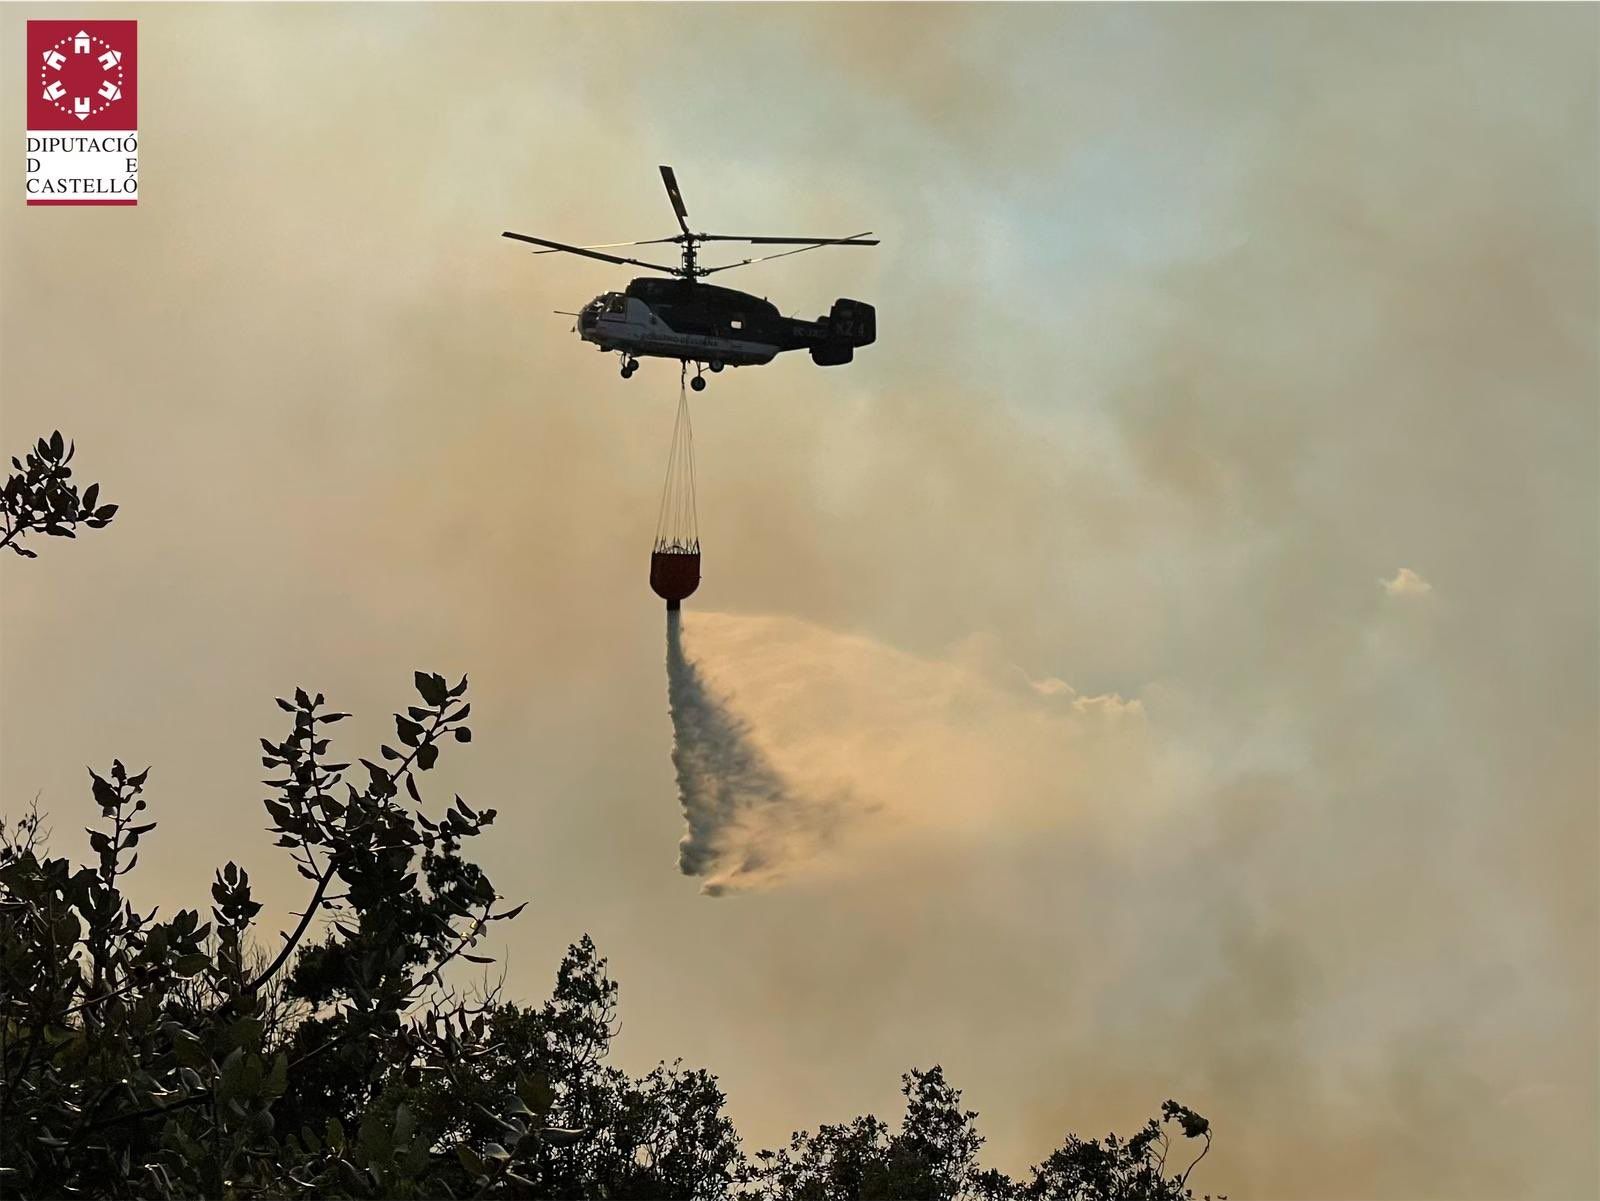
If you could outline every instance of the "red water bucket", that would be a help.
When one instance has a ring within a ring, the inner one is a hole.
[[[650,586],[656,594],[666,600],[668,610],[678,610],[681,601],[695,592],[700,580],[700,552],[696,550],[658,549],[651,554]]]

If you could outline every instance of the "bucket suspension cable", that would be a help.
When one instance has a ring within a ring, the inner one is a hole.
[[[686,384],[686,364],[680,372],[680,395],[656,531],[654,548],[657,553],[699,553],[692,426]]]

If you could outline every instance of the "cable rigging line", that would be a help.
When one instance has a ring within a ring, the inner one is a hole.
[[[680,395],[656,530],[655,547],[656,552],[683,553],[699,553],[692,426],[686,386],[687,363],[680,369]]]

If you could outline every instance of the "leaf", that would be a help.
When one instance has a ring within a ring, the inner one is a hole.
[[[442,706],[448,698],[444,680],[439,675],[415,671],[414,676],[414,684],[418,693],[427,704],[436,708]]]
[[[218,1099],[225,1101],[233,1100],[243,1076],[244,1068],[244,1051],[235,1047],[224,1059],[221,1064],[217,1089]]]
[[[481,956],[468,953],[463,953],[462,958],[473,963],[484,964],[491,964],[495,962],[492,957]]]
[[[546,1127],[538,1132],[542,1140],[556,1146],[568,1146],[588,1138],[590,1133],[587,1129],[575,1128]]]
[[[555,1099],[554,1090],[547,1076],[541,1072],[534,1072],[518,1080],[518,1095],[534,1114],[541,1117],[548,1112]]]
[[[454,731],[455,740],[461,743],[469,743],[472,737],[470,728],[465,727],[460,727]]]
[[[401,1103],[396,1109],[393,1132],[393,1143],[398,1147],[408,1143],[416,1127],[415,1115],[407,1104]]]
[[[185,978],[194,976],[207,969],[210,965],[210,958],[205,953],[191,953],[177,958],[173,966],[175,974]]]
[[[116,789],[107,781],[91,770],[92,790],[95,801],[103,808],[116,808],[120,803],[120,798]]]
[[[361,1147],[366,1153],[368,1165],[377,1165],[386,1163],[391,1159],[393,1152],[393,1142],[390,1131],[386,1126],[377,1112],[371,1110],[363,1117],[359,1130],[359,1140]]]
[[[206,1053],[200,1039],[186,1031],[182,1031],[173,1040],[174,1056],[184,1068],[209,1071],[213,1070],[212,1062]],[[191,1087],[198,1089],[201,1085],[198,1076],[192,1083]]]
[[[349,1190],[358,1197],[364,1197],[370,1194],[366,1177],[358,1168],[345,1159],[339,1159],[338,1164],[339,1171],[342,1175]]]
[[[458,1158],[465,1169],[475,1180],[486,1175],[486,1167],[482,1159],[467,1144],[463,1143],[457,1146],[456,1150]]]
[[[427,743],[417,748],[416,763],[419,768],[425,771],[431,769],[437,760],[438,754],[438,746],[433,743]]]

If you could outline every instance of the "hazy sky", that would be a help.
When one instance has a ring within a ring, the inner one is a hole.
[[[1214,1118],[1219,1143],[1197,1182],[1242,1197],[1580,1197],[1596,1190],[1600,455],[1599,10],[1593,7],[873,7],[79,6],[73,13],[140,20],[141,203],[134,209],[23,207],[23,23],[56,8],[0,8],[0,307],[0,445],[8,455],[59,426],[120,512],[111,529],[0,565],[0,804],[49,808],[59,851],[81,854],[88,764],[149,764],[158,830],[133,881],[142,903],[201,904],[214,866],[237,859],[281,923],[301,884],[263,832],[256,739],[280,726],[271,698],[302,684],[354,713],[341,746],[369,754],[418,667],[473,676],[475,741],[446,755],[438,783],[503,814],[480,852],[504,893],[532,904],[501,937],[513,995],[545,995],[565,943],[591,931],[622,984],[622,1066],[679,1056],[719,1073],[749,1145],[868,1110],[897,1117],[899,1073],[938,1061],[982,1116],[986,1161],[1017,1172],[1075,1130],[1129,1129],[1173,1095]],[[626,280],[626,270],[519,250],[501,229],[594,243],[672,232],[655,165],[675,164],[694,225],[711,230],[880,234],[880,249],[821,251],[723,277],[809,318],[843,295],[877,304],[879,341],[847,368],[820,370],[802,356],[720,375],[694,404],[705,581],[685,611],[684,649],[708,695],[783,782],[783,805],[747,808],[718,845],[725,896],[682,874],[662,608],[645,585],[677,372],[651,360],[627,383],[556,314]]]

